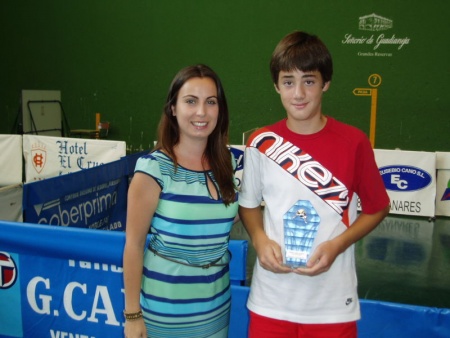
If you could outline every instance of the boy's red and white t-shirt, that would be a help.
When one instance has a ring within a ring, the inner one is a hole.
[[[264,201],[264,225],[267,236],[281,246],[286,263],[293,266],[304,264],[317,245],[337,236],[351,226],[357,215],[356,207],[357,197],[360,197],[363,212],[373,213],[383,209],[389,201],[374,159],[373,151],[366,136],[359,130],[328,117],[326,126],[314,135],[299,135],[290,131],[283,120],[271,126],[260,129],[250,137],[245,152],[243,182],[239,198],[240,205],[249,208],[257,207]],[[303,323],[332,323],[354,321],[360,317],[353,246],[337,257],[329,271],[315,277],[301,276],[294,274],[275,274],[264,269],[256,262],[248,305],[249,309],[263,316]]]

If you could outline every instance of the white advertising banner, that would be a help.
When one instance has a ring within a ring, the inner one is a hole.
[[[22,135],[0,135],[0,149],[2,150],[0,153],[0,187],[18,184],[22,182]]]
[[[126,154],[126,144],[122,141],[116,141],[91,139],[68,138],[33,135],[23,135],[23,154],[25,161],[25,182],[27,183],[61,175],[95,167],[103,164],[118,160]]]
[[[436,216],[450,216],[450,152],[437,152],[436,155],[437,182],[436,193]]]
[[[375,149],[374,151],[378,167],[391,201],[391,206],[390,213],[415,216],[420,216],[435,217],[436,178],[436,153],[394,150],[385,150]]]
[[[20,184],[11,185],[9,186],[0,188],[0,220],[8,221],[21,222],[23,221],[22,210],[23,186],[21,182]]]

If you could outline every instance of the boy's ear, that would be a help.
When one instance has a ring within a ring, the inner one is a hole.
[[[278,84],[276,83],[274,83],[274,87],[277,93],[279,94],[280,92],[278,86]]]
[[[323,90],[321,91],[325,92],[329,89],[331,81],[327,81],[329,82],[325,82],[323,86]]]

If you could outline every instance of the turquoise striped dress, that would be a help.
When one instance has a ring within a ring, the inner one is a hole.
[[[143,172],[154,178],[162,189],[159,202],[151,224],[151,240],[145,254],[141,293],[141,304],[149,337],[190,337],[194,338],[207,337],[227,337],[230,311],[230,287],[228,262],[230,258],[227,250],[229,235],[238,206],[237,200],[227,207],[220,200],[214,200],[209,193],[207,185],[207,175],[215,183],[212,171],[194,171],[178,166],[176,172],[172,160],[162,152],[156,151],[137,160],[135,172]],[[204,265],[216,261],[222,266],[212,266],[207,269],[191,265]]]

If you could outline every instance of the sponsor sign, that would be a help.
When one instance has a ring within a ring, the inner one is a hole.
[[[38,338],[42,337],[55,338],[90,338],[123,337],[124,324],[124,294],[122,260],[125,237],[125,232],[97,231],[75,228],[52,227],[33,224],[26,224],[0,221],[0,227],[4,233],[0,238],[0,305],[0,338]],[[230,276],[232,283],[244,281],[246,272],[247,240],[231,240],[229,246],[233,258],[230,264]]]
[[[401,35],[397,33],[394,27],[394,21],[388,17],[374,13],[361,15],[353,21],[353,28],[349,29],[344,35],[341,40],[341,44],[354,49],[358,57],[391,57],[407,48],[411,41],[410,37]]]
[[[383,150],[375,149],[374,151],[378,167],[391,201],[391,208],[390,213],[417,216],[423,216],[434,217],[435,213],[436,177],[436,153],[393,150]]]
[[[4,305],[0,307],[0,338],[7,337],[23,337],[23,332],[22,325],[18,325],[15,323],[21,323],[22,317],[21,308],[22,294],[20,286],[21,280],[19,272],[20,268],[19,257],[17,254],[11,252],[3,251],[2,240],[0,240],[0,304]]]
[[[450,152],[437,152],[436,155],[437,177],[436,192],[436,216],[450,216]]]
[[[33,225],[17,225],[1,223],[2,228],[8,230],[8,236],[0,240],[0,304],[8,305],[0,307],[0,338],[22,337],[26,338],[45,337],[57,338],[68,337],[85,338],[122,337],[124,321],[122,313],[124,308],[123,279],[121,264],[122,249],[124,244],[124,233],[86,230],[79,229],[75,232],[68,232],[68,228],[45,227]]]
[[[24,218],[26,222],[41,224],[111,230],[125,230],[129,165],[129,161],[125,158],[90,169],[55,177],[40,181],[24,184],[24,193],[23,204]]]
[[[23,156],[25,160],[25,182],[32,182],[96,167],[103,164],[118,160],[126,154],[126,149],[125,142],[121,141],[94,140],[86,139],[56,137],[32,135],[23,135]]]
[[[17,268],[15,263],[12,257],[8,253],[4,252],[0,252],[0,289],[7,289],[14,285],[16,281],[17,277]]]
[[[124,325],[121,311],[124,307],[122,279],[122,268],[114,265],[70,259],[46,258],[27,255],[20,255],[22,280],[21,287],[24,296],[22,300],[23,324],[23,337],[34,337],[37,331],[48,337],[119,337]]]
[[[421,169],[413,166],[403,165],[390,165],[379,168],[381,176],[382,176],[386,189],[392,191],[415,191],[420,190],[427,187],[431,183],[432,179],[431,175],[427,172],[422,171]]]

